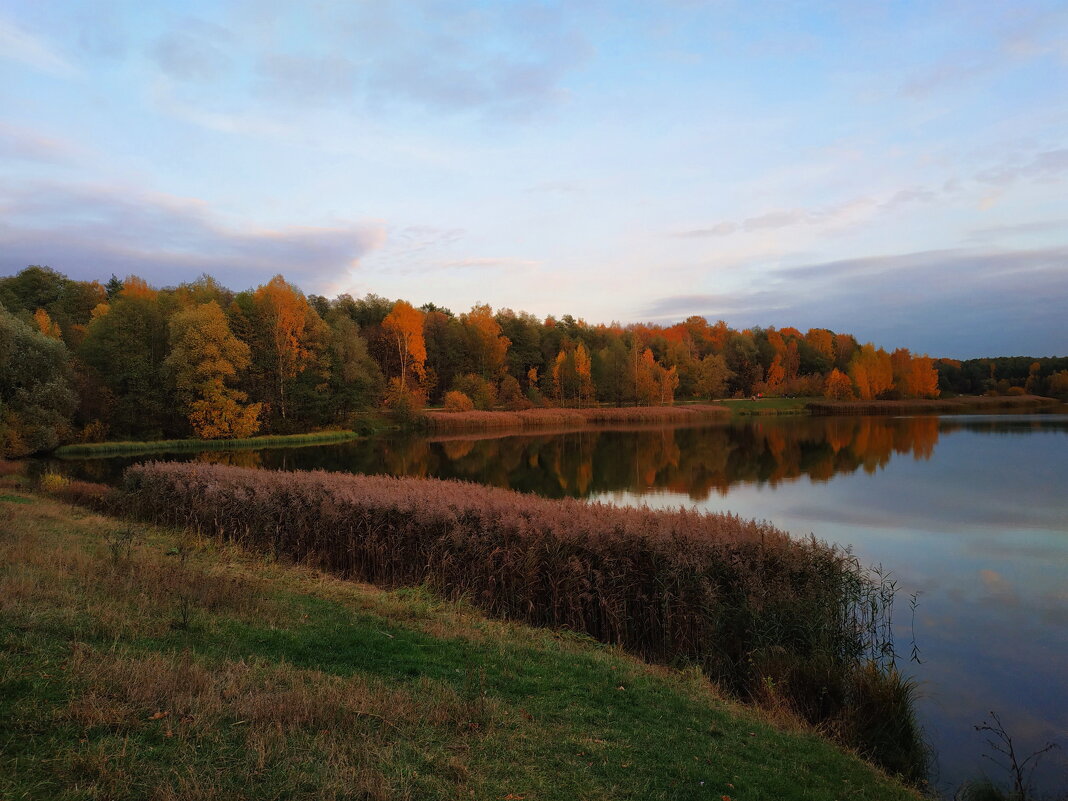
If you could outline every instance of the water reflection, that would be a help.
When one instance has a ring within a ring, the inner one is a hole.
[[[76,460],[63,463],[63,472],[90,480],[113,482],[130,463],[156,458],[200,461],[270,469],[308,469],[462,479],[552,497],[581,497],[615,491],[642,492],[667,489],[700,503],[715,493],[723,496],[740,483],[774,487],[806,477],[815,483],[860,470],[870,475],[884,469],[894,457],[930,460],[941,436],[962,430],[993,434],[1024,434],[1038,430],[1068,432],[1068,416],[990,417],[857,417],[773,418],[696,428],[650,428],[635,430],[594,430],[502,436],[388,437],[321,446]]]

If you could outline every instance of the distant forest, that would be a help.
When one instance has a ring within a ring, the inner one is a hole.
[[[1068,398],[1068,358],[1000,358],[954,361],[861,344],[851,335],[826,329],[754,328],[740,331],[695,315],[676,325],[590,325],[569,315],[539,319],[527,313],[478,305],[460,315],[430,303],[418,308],[370,294],[362,298],[307,296],[280,276],[254,289],[234,293],[208,276],[171,288],[155,288],[136,276],[100,282],[73,280],[47,267],[32,266],[0,281],[0,454],[16,456],[50,449],[63,442],[180,437],[223,438],[355,426],[367,410],[385,407],[410,415],[428,403],[454,410],[592,405],[661,405],[685,399],[789,395],[853,399],[936,397],[940,394],[1042,394]]]

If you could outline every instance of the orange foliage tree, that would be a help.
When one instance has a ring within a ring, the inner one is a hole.
[[[34,322],[39,331],[46,336],[52,339],[61,340],[62,334],[59,325],[53,321],[47,312],[42,308],[38,308],[33,316]]]
[[[303,294],[293,286],[287,283],[282,275],[277,275],[265,285],[258,287],[253,296],[253,301],[267,330],[269,341],[273,347],[271,359],[274,370],[281,416],[286,419],[286,411],[285,382],[295,377],[309,364],[311,357],[305,338],[310,308]]]
[[[382,323],[383,330],[389,335],[396,346],[399,363],[399,388],[401,392],[407,392],[409,375],[417,382],[422,382],[425,377],[426,350],[423,329],[425,314],[402,300],[398,300]]]
[[[853,386],[849,377],[834,367],[828,376],[826,381],[824,393],[826,397],[838,400],[852,400],[854,397]]]
[[[595,391],[592,379],[592,360],[584,345],[580,343],[576,348],[574,356],[575,370],[579,385],[579,401],[585,404],[592,403],[595,398]]]
[[[892,362],[889,354],[882,348],[876,349],[872,343],[867,343],[857,350],[849,366],[849,374],[861,399],[868,400],[877,398],[894,386]]]

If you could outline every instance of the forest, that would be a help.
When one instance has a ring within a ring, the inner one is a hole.
[[[31,266],[0,281],[0,456],[20,456],[49,450],[63,443],[172,437],[231,438],[355,427],[368,410],[384,408],[409,417],[428,404],[455,411],[594,405],[667,405],[679,400],[785,395],[859,400],[938,397],[940,393],[1068,395],[1068,358],[1005,358],[956,361],[858,343],[854,336],[825,329],[759,328],[740,330],[695,315],[678,324],[589,324],[570,315],[540,319],[530,314],[478,304],[459,314],[430,303],[419,307],[369,294],[362,298],[306,295],[280,275],[255,288],[235,293],[207,275],[176,287],[156,288],[137,276],[80,282],[44,266]]]

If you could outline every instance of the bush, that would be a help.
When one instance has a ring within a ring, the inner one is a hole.
[[[491,410],[496,406],[497,400],[496,391],[492,383],[475,374],[467,374],[456,378],[453,382],[452,389],[468,396],[471,400],[475,409],[485,411]]]
[[[444,400],[444,407],[446,411],[452,413],[473,411],[474,405],[470,397],[459,391],[454,390],[446,393]]]

